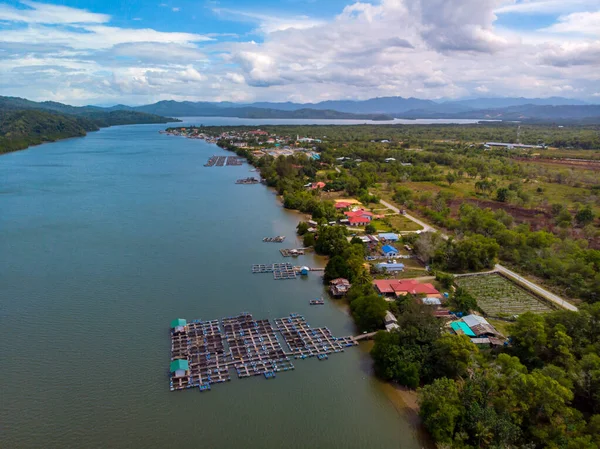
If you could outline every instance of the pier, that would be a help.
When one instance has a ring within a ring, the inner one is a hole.
[[[357,345],[354,337],[335,338],[327,327],[311,328],[303,316],[296,314],[275,320],[275,328],[268,319],[256,320],[248,313],[243,313],[237,316],[208,321],[194,320],[189,323],[182,319],[174,320],[171,326],[171,342],[170,391],[198,388],[201,392],[210,390],[213,384],[231,381],[230,371],[234,369],[239,379],[261,375],[268,379],[276,378],[276,373],[295,369],[290,358],[303,359],[316,356],[320,360],[327,360],[328,354],[343,352],[345,348]],[[287,347],[287,352],[279,341],[278,333]]]

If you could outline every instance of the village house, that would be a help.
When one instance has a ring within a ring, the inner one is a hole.
[[[390,280],[374,280],[373,284],[378,293],[386,296],[393,297],[404,296],[408,294],[430,297],[442,298],[441,294],[431,283],[421,283],[413,279],[401,280],[392,279]]]
[[[350,282],[346,279],[342,278],[338,278],[330,281],[330,292],[332,296],[336,297],[340,297],[346,295],[351,286]]]
[[[397,320],[393,313],[389,311],[386,311],[385,317],[384,319],[386,331],[390,332],[394,330],[399,329],[399,325],[397,324]]]
[[[361,218],[365,218],[369,221],[371,221],[373,217],[373,213],[365,210],[363,209],[358,209],[356,210],[343,212],[345,213],[343,214],[349,218],[355,218],[359,217]]]
[[[389,258],[398,256],[399,252],[396,248],[390,245],[385,245],[382,247],[382,251],[385,256]]]
[[[393,262],[387,262],[379,263],[375,265],[376,270],[379,271],[383,272],[384,271],[390,273],[400,272],[404,271],[405,267],[405,265],[401,263],[397,263],[396,261],[391,261]]]
[[[352,204],[352,203],[340,201],[335,203],[335,208],[339,210],[349,208]]]
[[[350,217],[347,221],[350,226],[366,226],[370,223],[370,219],[366,217]]]
[[[393,233],[379,233],[378,236],[380,240],[390,242],[396,242],[399,240],[399,236],[397,234]]]

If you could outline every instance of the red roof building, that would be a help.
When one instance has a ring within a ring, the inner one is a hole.
[[[352,203],[344,202],[338,202],[335,204],[335,208],[338,209],[344,209],[349,207],[353,204]]]
[[[347,220],[349,224],[355,226],[365,226],[369,224],[370,224],[370,222],[369,218],[365,217],[351,217]]]
[[[431,283],[421,283],[415,280],[397,280],[393,279],[391,280],[375,280],[373,283],[375,287],[380,294],[388,295],[403,296],[407,294],[418,295],[425,295],[428,297],[442,298],[440,293]]]
[[[315,182],[317,183],[312,183],[311,188],[312,190],[321,189],[325,188],[326,184],[323,182]]]

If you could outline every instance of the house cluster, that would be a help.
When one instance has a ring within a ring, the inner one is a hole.
[[[499,332],[482,316],[472,314],[463,317],[459,320],[450,323],[450,328],[452,332],[458,335],[465,335],[469,337],[472,343],[473,343],[480,347],[500,346],[504,345],[504,336]]]

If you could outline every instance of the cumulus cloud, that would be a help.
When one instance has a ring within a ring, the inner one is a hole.
[[[216,19],[244,22],[254,28],[251,39],[246,35],[220,35],[162,31],[158,29],[114,27],[111,17],[81,9],[37,3],[26,0],[18,8],[0,4],[0,31],[0,75],[2,79],[0,94],[28,96],[37,99],[52,99],[80,104],[97,99],[137,104],[166,99],[250,101],[254,100],[301,101],[398,95],[428,98],[449,98],[477,95],[545,96],[560,94],[588,98],[598,92],[600,51],[598,16],[590,6],[597,8],[597,2],[540,0],[382,0],[369,2],[351,1],[333,17],[323,17],[214,9]],[[556,22],[545,29],[524,31],[496,25],[500,15],[532,14],[541,12],[555,14]]]
[[[557,33],[577,33],[595,36],[600,36],[600,10],[593,12],[582,12],[574,13],[559,17],[559,22],[542,30],[543,31]]]

